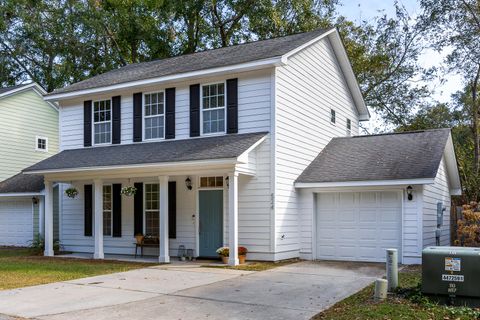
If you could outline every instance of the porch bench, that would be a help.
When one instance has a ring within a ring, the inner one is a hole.
[[[141,255],[143,258],[143,249],[146,247],[159,248],[159,239],[157,238],[147,238],[149,239],[145,239],[140,243],[136,242],[135,245],[135,259],[137,256],[138,249],[139,247],[141,251]]]

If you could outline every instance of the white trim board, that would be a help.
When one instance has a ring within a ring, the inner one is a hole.
[[[366,186],[364,187],[377,186],[394,186],[411,185],[415,185],[434,184],[434,178],[426,178],[424,179],[409,179],[387,180],[382,180],[360,181],[332,182],[306,183],[299,182],[295,183],[295,188],[324,188],[347,187],[359,187]]]

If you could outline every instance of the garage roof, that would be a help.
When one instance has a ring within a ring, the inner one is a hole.
[[[35,175],[27,175],[20,173],[0,182],[0,194],[27,193],[37,193],[41,192],[44,188],[44,181],[43,176]]]
[[[432,130],[349,137],[333,138],[330,142],[304,171],[297,180],[295,184],[329,183],[336,182],[368,181],[422,179],[433,179],[436,175],[443,155],[450,137],[450,129],[438,129]]]

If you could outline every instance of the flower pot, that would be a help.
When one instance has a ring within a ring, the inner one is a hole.
[[[144,240],[144,236],[142,235],[139,235],[135,236],[137,244],[142,244],[143,240]]]
[[[228,264],[228,261],[229,257],[225,256],[221,256],[222,261],[224,264]]]
[[[246,255],[240,255],[239,258],[239,263],[241,264],[245,264],[246,259]]]

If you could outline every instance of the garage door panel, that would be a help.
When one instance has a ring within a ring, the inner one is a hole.
[[[318,259],[366,261],[385,261],[385,249],[390,248],[397,248],[400,252],[401,246],[401,198],[398,192],[346,192],[344,193],[327,193],[317,195],[317,239],[316,254]],[[322,204],[322,199],[329,201],[326,207]]]
[[[24,199],[22,200],[18,200],[0,201],[0,245],[13,246],[28,246],[31,242],[33,238],[33,225],[32,206],[31,199]]]

